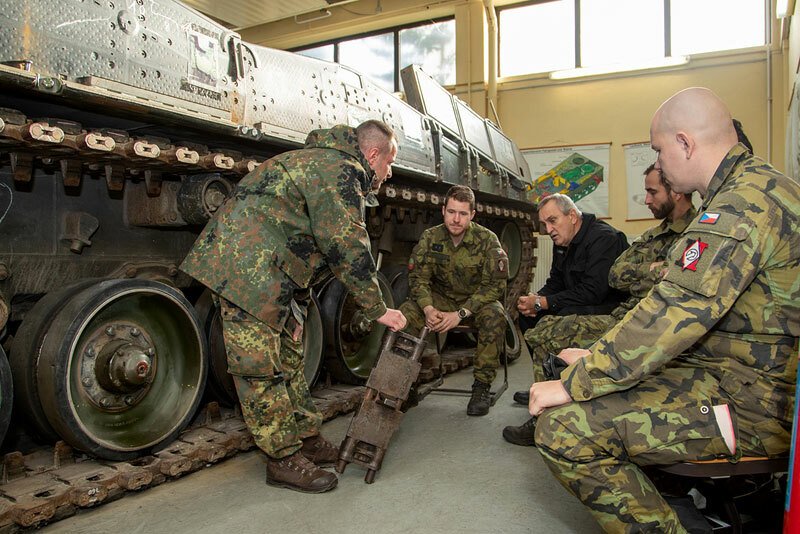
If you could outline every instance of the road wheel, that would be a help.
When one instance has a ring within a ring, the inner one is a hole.
[[[322,316],[327,368],[333,378],[345,383],[362,384],[366,381],[379,356],[381,343],[386,327],[374,321],[367,320],[357,306],[352,296],[338,280],[334,280],[325,287],[320,298],[320,308]],[[391,308],[395,307],[391,286],[384,276],[378,273],[378,281],[386,305]]]
[[[73,295],[53,318],[43,345],[37,369],[37,380],[42,407],[49,422],[62,438],[77,449],[111,460],[126,460],[172,441],[191,420],[199,404],[206,383],[207,348],[204,331],[193,308],[179,291],[162,283],[134,279],[130,280],[108,280],[97,283]]]

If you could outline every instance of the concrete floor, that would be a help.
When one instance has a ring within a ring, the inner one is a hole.
[[[507,424],[520,424],[527,419],[527,409],[513,403],[512,392],[528,387],[531,379],[530,359],[525,354],[510,366],[510,388],[485,417],[468,417],[465,412],[468,397],[432,394],[406,414],[373,484],[364,484],[364,469],[349,464],[336,489],[327,494],[309,495],[265,485],[265,467],[258,451],[247,452],[201,471],[81,513],[43,529],[47,533],[232,533],[236,534],[290,532],[329,534],[360,532],[391,533],[596,533],[601,531],[585,508],[555,481],[535,448],[514,446],[502,440],[501,429]],[[336,444],[343,439],[350,421],[349,415],[324,424],[323,433]],[[472,383],[471,369],[450,375],[446,382],[451,387],[467,387]]]

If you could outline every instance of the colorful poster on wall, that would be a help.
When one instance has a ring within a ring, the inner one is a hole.
[[[652,149],[649,142],[624,145],[624,151],[626,166],[627,188],[627,220],[653,219],[652,213],[645,204],[644,177],[643,173],[649,165],[655,162],[656,154]]]
[[[521,151],[530,166],[533,185],[528,198],[535,203],[544,196],[554,193],[562,193],[570,196],[581,210],[594,214],[598,217],[609,217],[608,186],[610,151],[610,143],[602,144],[530,149]]]

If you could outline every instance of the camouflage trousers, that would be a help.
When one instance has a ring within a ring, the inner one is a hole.
[[[476,380],[486,383],[493,383],[499,364],[499,357],[504,347],[505,341],[506,321],[502,304],[497,300],[476,310],[470,310],[473,314],[461,322],[462,325],[473,325],[478,329],[477,344],[473,366],[473,375]],[[405,330],[413,335],[417,335],[425,323],[425,315],[415,301],[407,300],[400,307],[408,322]],[[465,302],[458,302],[448,297],[432,292],[433,302],[434,307],[442,311],[455,311],[461,308]]]
[[[705,460],[721,457],[731,457],[715,421],[713,405],[729,404],[737,441],[736,456],[764,456],[765,450],[757,435],[758,421],[764,422],[744,407],[734,410],[732,401],[723,393],[717,380],[704,369],[672,365],[649,377],[630,389],[581,402],[574,402],[547,410],[538,418],[535,434],[536,443],[547,465],[565,488],[585,504],[606,532],[633,533],[664,533],[685,532],[676,515],[639,466],[670,464],[688,460]]]
[[[302,336],[295,342],[289,330],[277,331],[232,304],[220,298],[224,340],[227,353],[228,371],[233,377],[245,422],[254,438],[256,445],[270,457],[281,458],[292,454],[301,448],[303,439],[319,434],[322,418],[313,401],[304,374]]]
[[[544,377],[542,364],[548,353],[558,354],[563,349],[572,347],[581,348],[588,348],[618,322],[612,315],[546,315],[541,318],[535,326],[524,333],[524,338],[530,350],[533,366],[533,374],[535,383],[543,381]]]

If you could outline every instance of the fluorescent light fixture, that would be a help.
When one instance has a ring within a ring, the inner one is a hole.
[[[646,70],[684,65],[689,62],[689,56],[675,56],[645,61],[620,63],[591,67],[583,67],[572,69],[554,71],[549,74],[550,80],[567,79],[599,75],[622,72],[626,72]]]
[[[776,0],[776,9],[775,14],[777,18],[785,18],[790,16],[793,14],[795,5],[795,0]]]

